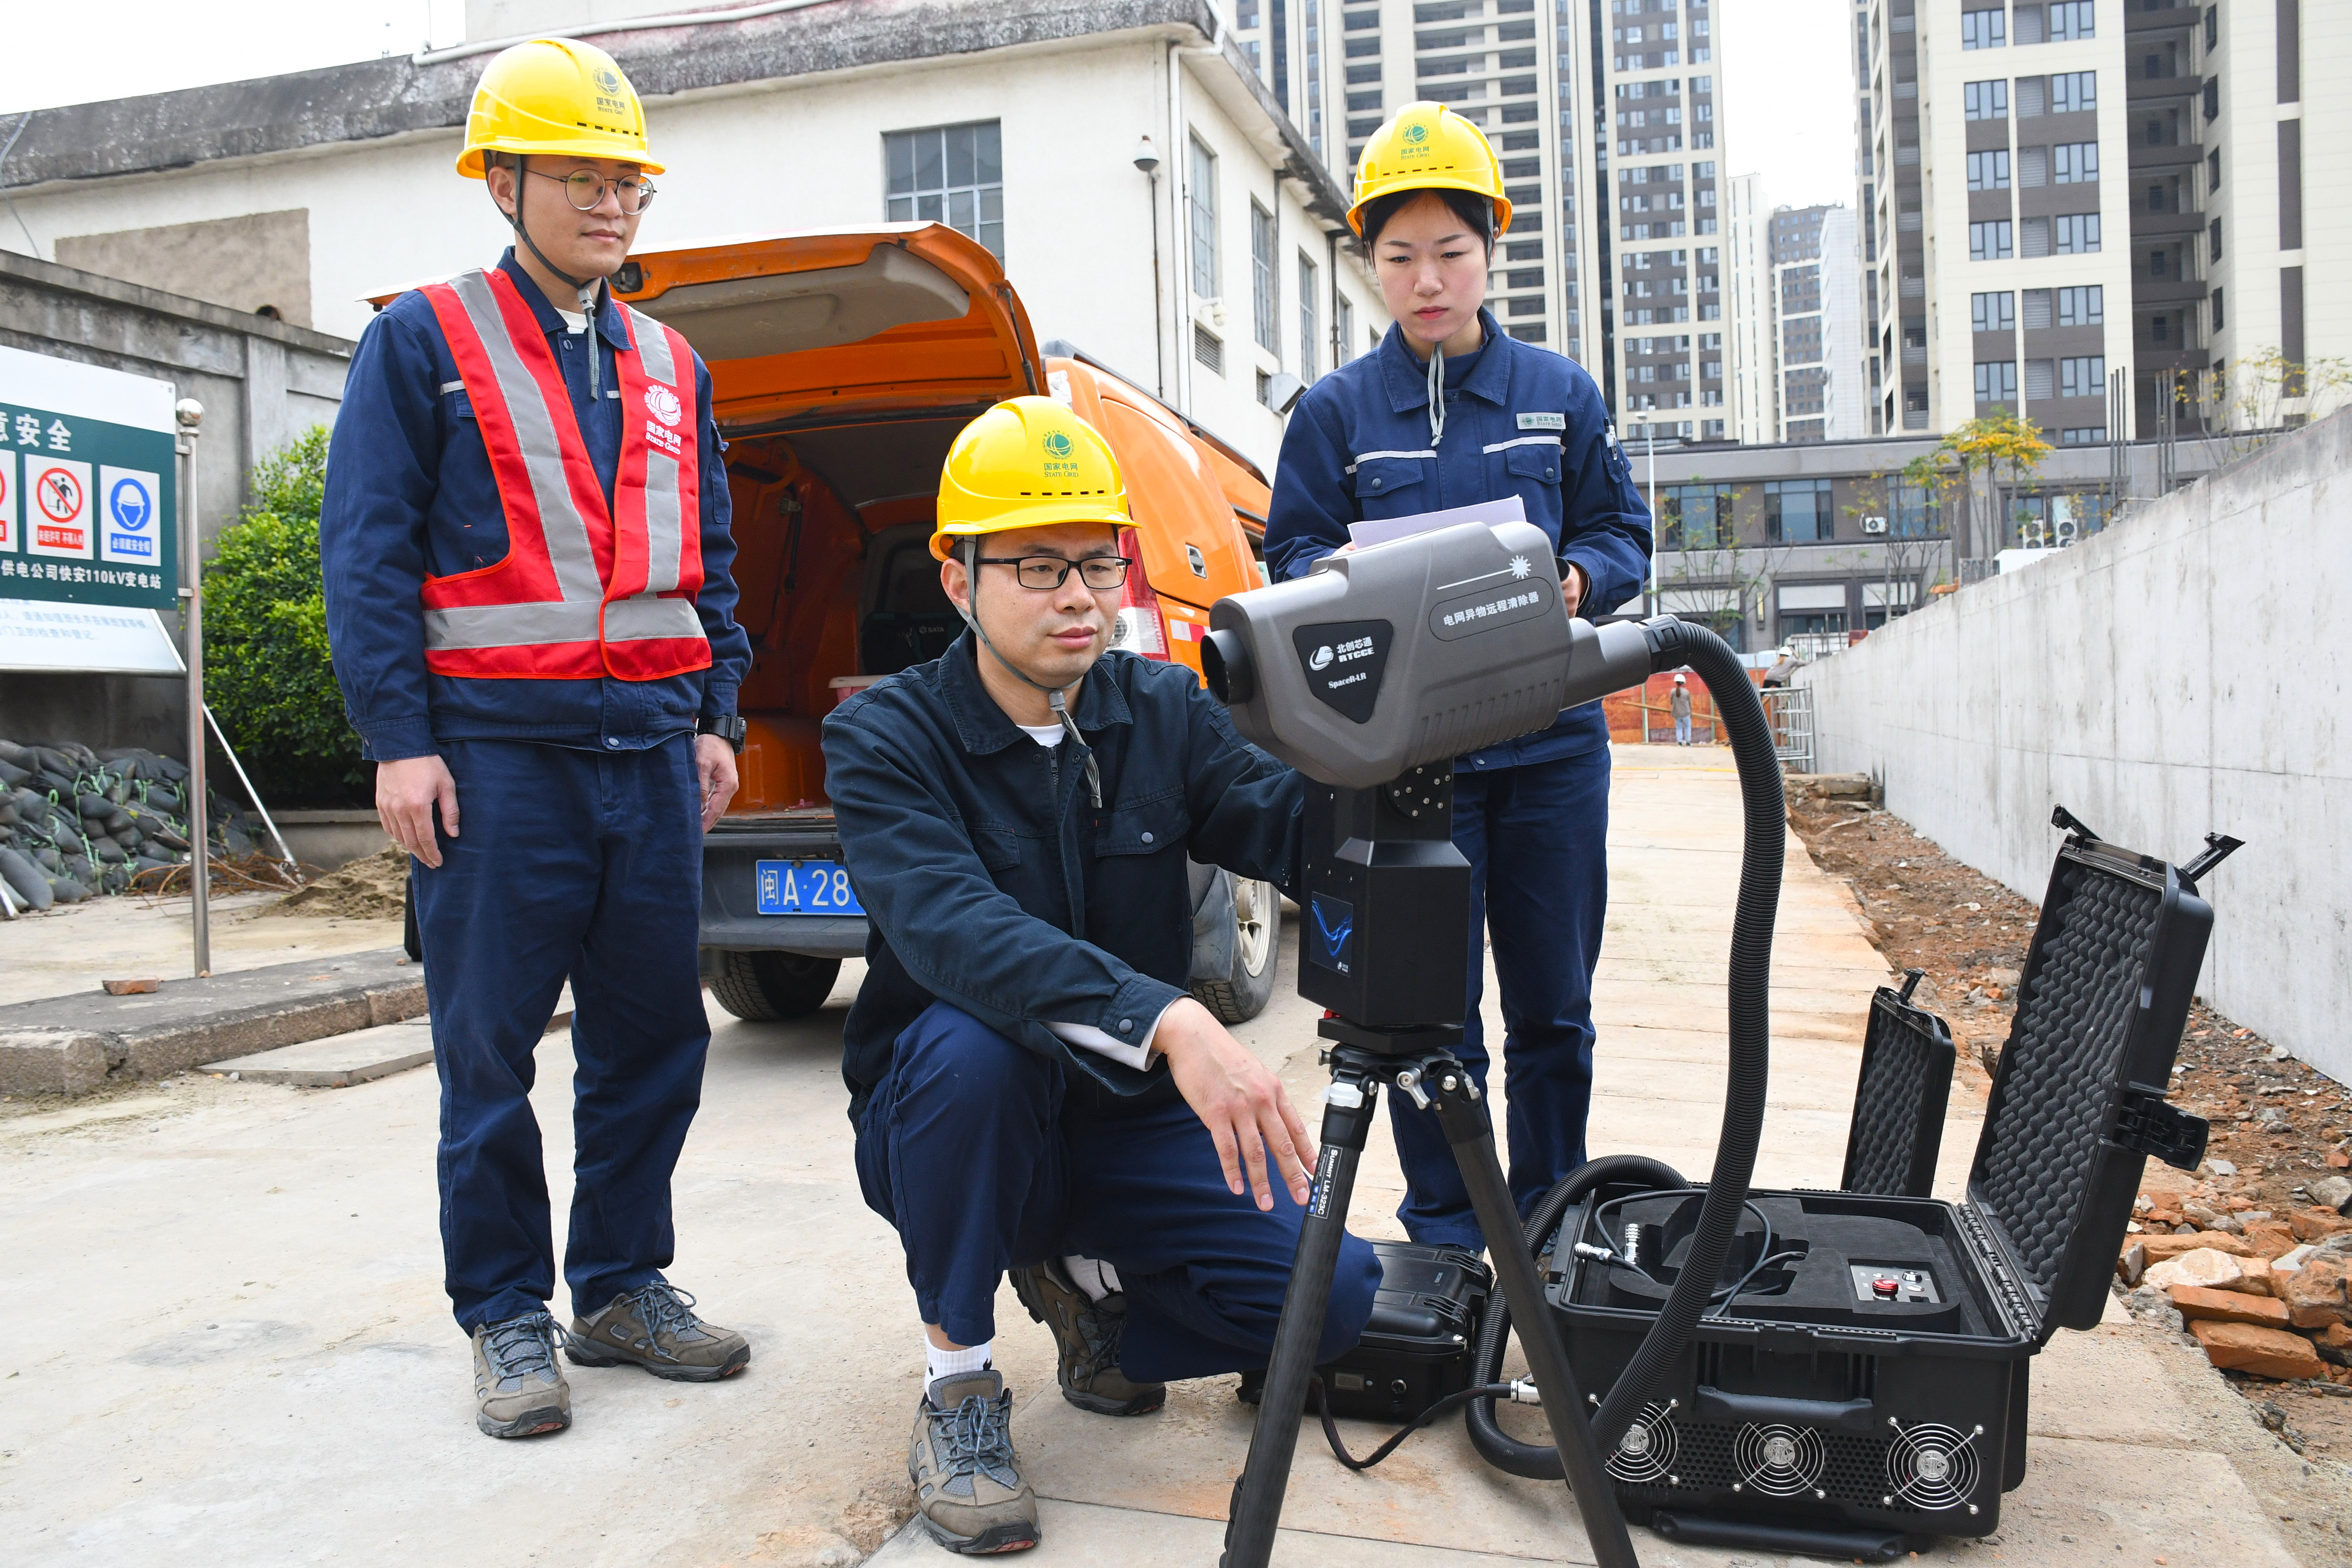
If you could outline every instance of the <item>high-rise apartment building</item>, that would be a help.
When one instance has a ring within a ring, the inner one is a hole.
[[[1488,300],[1507,331],[1579,358],[1599,381],[1626,438],[1727,438],[1729,424],[1711,6],[1704,0],[1234,0],[1233,28],[1270,87],[1343,184],[1350,183],[1366,139],[1386,117],[1415,100],[1444,102],[1482,128],[1495,146],[1516,216],[1495,257]]]
[[[1771,260],[1771,213],[1765,207],[1760,173],[1735,176],[1726,184],[1724,243],[1728,404],[1732,412],[1728,437],[1744,444],[1767,444],[1780,441],[1779,364],[1774,315],[1777,289]]]

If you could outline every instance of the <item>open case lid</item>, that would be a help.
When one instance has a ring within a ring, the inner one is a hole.
[[[2192,1170],[2203,1154],[2207,1126],[2164,1101],[2212,921],[2211,907],[2196,892],[2196,879],[2234,848],[2237,841],[2209,837],[2209,852],[2184,868],[2102,842],[2060,808],[2053,820],[2077,830],[2060,850],[2020,983],[2017,1011],[1998,1067],[1962,1212],[1982,1230],[1993,1275],[2011,1311],[2039,1345],[2060,1327],[2087,1329],[2099,1321],[2147,1154]]]
[[[1870,1010],[1840,1191],[1924,1198],[1930,1197],[1956,1056],[1954,1042],[1945,1021],[1910,1001],[1925,972],[1911,968],[1900,991],[1883,986],[1876,989]]]

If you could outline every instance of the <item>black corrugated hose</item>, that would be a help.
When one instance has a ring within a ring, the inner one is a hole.
[[[1770,952],[1785,857],[1786,806],[1781,777],[1762,700],[1738,657],[1719,637],[1704,627],[1664,616],[1644,622],[1654,672],[1687,666],[1703,679],[1728,733],[1742,790],[1745,842],[1728,967],[1728,1073],[1724,1117],[1707,1192],[1681,1273],[1652,1327],[1591,1419],[1594,1440],[1604,1454],[1611,1453],[1686,1345],[1700,1315],[1710,1304],[1746,1202],[1760,1141],[1769,1064],[1769,985]],[[1514,1443],[1495,1426],[1491,1401],[1480,1400],[1470,1405],[1469,1426],[1482,1455],[1510,1473],[1559,1479],[1557,1452]],[[1508,1322],[1496,1300],[1488,1310],[1495,1320],[1491,1363],[1484,1352],[1474,1361],[1473,1384],[1489,1382],[1499,1370],[1502,1338]],[[1560,1185],[1567,1189],[1584,1173],[1580,1171]]]

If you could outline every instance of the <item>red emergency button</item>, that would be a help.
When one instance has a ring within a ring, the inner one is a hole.
[[[1874,1281],[1872,1288],[1874,1294],[1881,1300],[1894,1300],[1898,1294],[1899,1285],[1897,1280],[1888,1278],[1882,1278]]]

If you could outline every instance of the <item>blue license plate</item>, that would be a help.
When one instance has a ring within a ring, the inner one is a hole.
[[[857,900],[845,869],[834,862],[760,860],[755,867],[758,913],[764,915],[863,916],[865,912]]]

